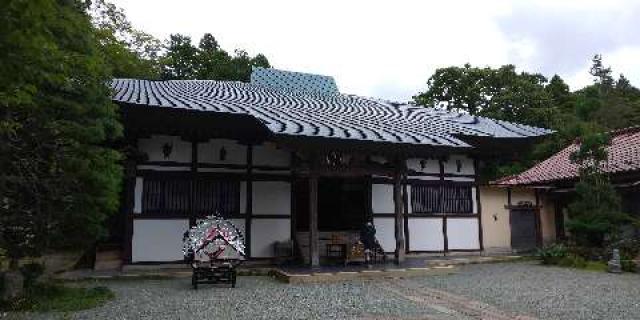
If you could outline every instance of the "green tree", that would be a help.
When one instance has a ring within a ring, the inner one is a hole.
[[[599,88],[604,92],[608,91],[613,85],[614,81],[611,75],[612,72],[610,67],[604,67],[602,56],[603,55],[597,54],[592,58],[592,66],[590,70],[590,74],[595,77],[594,82],[599,85]]]
[[[602,247],[606,239],[614,240],[621,225],[629,220],[627,215],[621,213],[620,199],[604,170],[607,162],[607,154],[606,147],[609,142],[609,135],[602,133],[590,133],[581,138],[579,149],[571,155],[571,161],[579,165],[579,181],[576,185],[576,193],[575,200],[570,204],[569,209],[570,218],[567,224],[573,238],[579,245],[590,247]]]
[[[221,49],[215,37],[209,33],[205,33],[199,44],[197,57],[198,63],[197,74],[199,79],[220,80],[225,80],[232,77],[231,58],[227,52]]]
[[[448,110],[458,111],[505,120],[535,125],[545,125],[552,119],[555,111],[549,92],[545,90],[546,78],[539,74],[531,74],[524,72],[517,73],[514,65],[506,65],[496,69],[486,67],[482,68],[473,67],[467,64],[463,67],[451,67],[438,69],[429,79],[427,83],[427,91],[420,93],[414,97],[414,101],[419,105],[444,107]]]
[[[162,72],[161,75],[162,79],[166,80],[185,79],[196,79],[197,75],[198,62],[197,59],[197,49],[193,45],[189,36],[178,34],[171,34],[167,46],[167,52],[161,59]]]
[[[0,164],[2,169],[0,179],[0,245],[11,260],[12,269],[16,268],[18,259],[26,255],[38,255],[52,248],[71,247],[86,247],[105,232],[102,221],[117,209],[121,176],[120,153],[104,146],[120,136],[122,130],[117,117],[116,107],[110,100],[109,69],[102,59],[85,3],[80,1],[35,0],[31,1],[4,0],[0,23]]]
[[[104,0],[96,0],[91,3],[88,10],[95,28],[94,33],[99,44],[99,49],[105,61],[110,67],[111,74],[116,78],[131,78],[158,79],[160,74],[158,58],[163,45],[158,39],[142,31],[135,29],[127,18],[123,10]]]
[[[236,50],[233,57],[220,47],[215,37],[207,32],[200,41],[198,48],[196,74],[199,79],[238,81],[249,82],[253,66],[269,68],[270,66],[267,58],[261,54],[251,57],[245,50]]]

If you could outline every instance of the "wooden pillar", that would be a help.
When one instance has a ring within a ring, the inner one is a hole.
[[[404,228],[404,217],[403,212],[404,206],[403,201],[401,179],[401,175],[398,171],[394,176],[393,187],[394,210],[395,226],[395,238],[396,242],[395,257],[395,262],[399,264],[405,261],[405,251]]]
[[[246,257],[251,258],[252,227],[253,213],[253,145],[249,144],[246,148],[247,148],[247,156],[246,160],[247,166],[247,174],[245,184],[246,188],[245,211],[245,251]]]
[[[136,173],[136,160],[130,158],[125,161],[125,190],[123,210],[124,220],[124,224],[123,228],[124,234],[123,239],[123,262],[127,264],[132,263],[132,245],[133,227],[135,199]]]
[[[312,173],[309,178],[309,249],[310,263],[311,267],[315,267],[319,266],[319,248],[318,225],[318,178],[317,174]]]
[[[189,217],[189,223],[190,227],[195,225],[196,223],[198,213],[196,203],[196,193],[198,170],[198,140],[192,137],[191,142],[191,167],[190,173],[191,177],[190,182],[190,194]]]

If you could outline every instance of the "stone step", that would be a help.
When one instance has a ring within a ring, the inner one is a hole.
[[[122,254],[120,250],[110,250],[106,251],[100,251],[96,252],[96,257],[94,266],[94,270],[98,271],[113,270],[119,270],[122,266]]]
[[[297,273],[288,273],[280,269],[274,269],[274,276],[281,281],[292,284],[317,283],[327,283],[360,280],[370,280],[381,279],[418,277],[436,275],[445,275],[455,272],[454,266],[439,266],[428,268],[406,268],[375,270],[349,271],[343,272],[317,272],[301,274]]]

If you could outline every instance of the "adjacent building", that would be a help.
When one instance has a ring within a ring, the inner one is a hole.
[[[547,224],[555,226],[555,234],[559,238],[566,237],[565,222],[569,219],[568,212],[568,206],[574,199],[575,184],[579,178],[579,166],[570,160],[571,155],[580,148],[580,141],[576,141],[551,157],[522,173],[518,175],[503,178],[495,182],[495,185],[508,189],[529,190],[526,192],[544,195],[545,205],[541,208],[545,212],[551,212],[546,216],[550,221],[553,214],[553,220]],[[608,160],[603,168],[621,196],[623,212],[640,217],[640,127],[633,127],[610,132],[611,140],[607,148]],[[542,201],[539,196],[537,201]]]

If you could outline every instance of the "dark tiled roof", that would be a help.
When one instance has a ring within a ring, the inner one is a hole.
[[[578,142],[572,144],[556,154],[526,171],[518,175],[503,178],[494,182],[494,184],[503,185],[539,185],[564,180],[570,180],[578,177],[578,165],[570,161],[571,154],[575,152],[580,147]],[[604,169],[609,173],[619,173],[640,170],[640,127],[634,127],[613,132],[610,145],[607,147],[608,159]]]
[[[549,130],[501,121],[403,104],[397,104],[375,99],[343,94],[323,94],[300,91],[278,90],[253,84],[238,82],[203,80],[152,81],[129,79],[116,79],[111,82],[114,90],[113,100],[117,102],[160,108],[176,108],[210,112],[251,115],[257,119],[276,135],[306,136],[368,141],[455,147],[471,147],[459,138],[465,136],[476,136],[502,138],[522,138],[539,136],[549,134]]]

